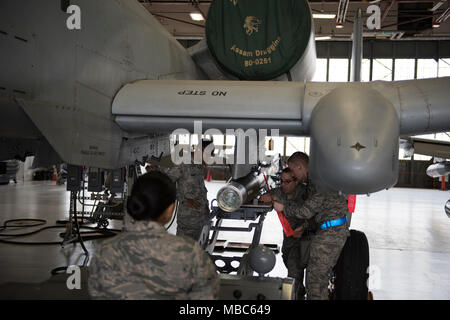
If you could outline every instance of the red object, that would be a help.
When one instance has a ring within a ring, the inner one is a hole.
[[[208,168],[207,172],[206,181],[213,181],[212,176],[210,173],[210,171]]]
[[[54,167],[54,171],[52,177],[52,181],[56,181],[57,179],[57,172],[55,168]]]
[[[282,212],[277,212],[279,219],[283,228],[284,234],[285,232],[286,237],[289,237],[293,235],[294,233],[287,219]]]
[[[441,182],[442,180],[441,185],[441,190],[445,191],[446,189],[446,185],[445,176],[442,176],[441,179],[442,179]]]
[[[356,204],[356,195],[348,195],[348,209],[350,213],[354,213]]]
[[[293,235],[294,233],[290,224],[285,216],[282,212],[279,212],[277,211],[278,216],[281,224],[283,228],[284,234],[285,232],[286,237],[289,237]],[[263,171],[263,174],[266,184],[269,194],[272,196],[270,187],[269,187],[267,179]]]

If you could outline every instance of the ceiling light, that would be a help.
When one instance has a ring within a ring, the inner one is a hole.
[[[344,28],[343,24],[336,24],[336,28],[339,29],[340,29]]]
[[[432,26],[434,28],[439,28],[440,26],[440,24],[435,22],[434,22]]]
[[[331,36],[318,36],[320,37],[315,37],[316,42],[318,40],[331,40]]]
[[[334,19],[336,18],[336,14],[326,14],[318,13],[314,13],[313,16],[314,19]]]
[[[190,16],[192,20],[197,21],[203,21],[204,19],[202,15],[203,14],[197,13],[190,13]]]

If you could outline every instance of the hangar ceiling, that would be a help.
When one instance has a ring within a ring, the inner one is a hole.
[[[405,0],[376,0],[372,1],[332,0],[309,0],[313,14],[330,14],[336,16],[328,19],[314,18],[316,36],[317,40],[324,39],[343,40],[351,38],[353,21],[356,11],[361,8],[364,14],[369,5],[375,4],[380,7],[381,15],[381,30],[374,32],[364,27],[364,34],[365,38],[389,39],[450,39],[450,1],[445,0],[429,1]],[[190,13],[199,13],[204,19],[207,15],[212,0],[195,1],[197,0],[176,0],[168,1],[162,0],[138,0],[147,10],[153,14],[168,31],[178,39],[200,39],[204,36],[205,28],[205,20],[195,21],[191,18]],[[336,23],[343,20],[342,24]]]

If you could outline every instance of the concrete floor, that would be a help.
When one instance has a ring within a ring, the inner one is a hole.
[[[444,213],[444,204],[450,197],[450,193],[437,190],[409,189],[398,188],[387,191],[382,191],[369,196],[358,196],[355,213],[352,220],[352,229],[362,230],[368,237],[370,248],[370,278],[369,287],[377,300],[386,299],[450,299],[450,277],[448,270],[450,263],[450,221]],[[82,264],[85,257],[79,245],[69,245],[62,249],[59,245],[33,246],[23,246],[0,243],[0,285],[9,282],[38,283],[49,279],[52,268],[73,264]],[[26,218],[39,218],[47,220],[47,225],[54,225],[56,220],[68,217],[69,195],[65,190],[65,186],[56,186],[54,182],[30,182],[0,186],[0,224],[9,219]],[[260,243],[282,245],[282,230],[276,214],[272,211],[266,218]],[[37,235],[20,238],[20,241],[61,241],[58,234],[65,229],[52,229]],[[238,242],[251,242],[252,234],[239,234],[230,232],[221,234],[218,238]],[[288,274],[281,260],[281,256],[277,254],[277,264],[269,276],[284,277]],[[208,198],[213,199],[218,189],[223,185],[219,182],[207,182]],[[91,253],[96,251],[99,241],[87,241],[86,246]],[[120,228],[122,222],[114,222],[111,227]],[[168,232],[173,232],[177,229],[175,223]]]

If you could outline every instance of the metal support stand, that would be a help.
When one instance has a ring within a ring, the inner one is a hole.
[[[223,299],[228,300],[233,299],[256,300],[273,300],[277,299],[290,300],[294,298],[294,280],[290,278],[253,277],[253,270],[250,266],[248,253],[253,249],[259,245],[264,221],[267,213],[272,210],[272,206],[252,205],[242,206],[237,211],[229,213],[221,210],[220,208],[212,206],[211,218],[210,223],[204,226],[200,244],[209,254],[217,269],[220,273],[221,284],[220,295],[219,299]],[[251,232],[254,229],[253,240],[243,257],[236,256],[230,257],[213,254],[219,231]],[[233,220],[256,221],[251,223],[247,227],[242,228],[236,227],[222,227],[221,223],[225,220]],[[213,226],[212,220],[215,216],[217,218],[216,222]],[[212,237],[209,239],[209,231],[213,231]],[[231,275],[230,272],[236,272],[238,275]]]
[[[135,182],[142,173],[140,171],[140,167],[137,163],[136,165],[131,165],[127,166],[127,172],[125,184],[126,187],[124,192],[123,199],[123,210],[124,214],[122,222],[122,230],[125,231],[127,223],[127,219],[131,219],[130,218],[129,216],[125,214],[127,209],[127,203],[128,199],[131,195],[132,188]]]
[[[63,241],[61,245],[63,249],[67,244],[76,242],[80,242],[80,244],[86,256],[88,257],[89,253],[85,246],[82,238],[80,232],[80,230],[76,208],[77,196],[76,192],[72,191],[70,193],[70,204],[69,217],[68,230],[67,230]]]
[[[222,262],[223,266],[218,266],[216,262],[217,269],[222,273],[238,272],[238,274],[247,274],[253,272],[246,262],[246,254],[242,257],[227,257],[213,254],[217,239],[220,231],[249,232],[254,231],[252,242],[248,249],[249,250],[259,245],[264,221],[267,213],[272,210],[272,206],[262,205],[246,205],[233,212],[226,212],[215,206],[212,206],[211,216],[209,223],[204,226],[199,242],[201,246],[210,256],[213,262],[220,261]],[[248,227],[222,227],[223,220],[231,220],[256,221],[258,218],[258,222],[250,223]],[[239,267],[232,266],[232,262],[239,262]],[[213,217],[217,219],[214,225],[212,221]],[[210,239],[209,237],[210,231],[214,231]]]
[[[74,196],[75,192],[71,191],[70,194],[70,204],[69,213],[68,226],[63,240],[61,244],[61,245],[63,249],[66,245],[77,241],[77,237],[75,232],[73,222],[73,212],[74,204],[76,201],[76,196]]]
[[[84,244],[80,231],[80,221],[78,217],[81,216],[81,223],[97,223],[97,228],[101,231],[107,228],[110,219],[123,219],[124,216],[122,203],[125,195],[124,186],[124,171],[119,169],[114,177],[116,180],[112,181],[112,173],[110,177],[108,184],[104,190],[103,185],[103,180],[100,175],[103,174],[99,169],[96,176],[91,179],[90,170],[87,183],[83,168],[79,166],[68,166],[68,171],[67,190],[70,191],[70,199],[69,218],[67,224],[67,228],[61,246],[64,248],[67,244],[79,242],[87,257],[89,253]],[[85,222],[86,207],[93,207]],[[81,211],[77,211],[77,203],[79,202],[81,206]],[[122,194],[122,197],[116,197],[115,194]],[[88,198],[86,191],[91,193]],[[104,195],[100,193],[104,191]],[[111,192],[110,196],[108,191]]]

